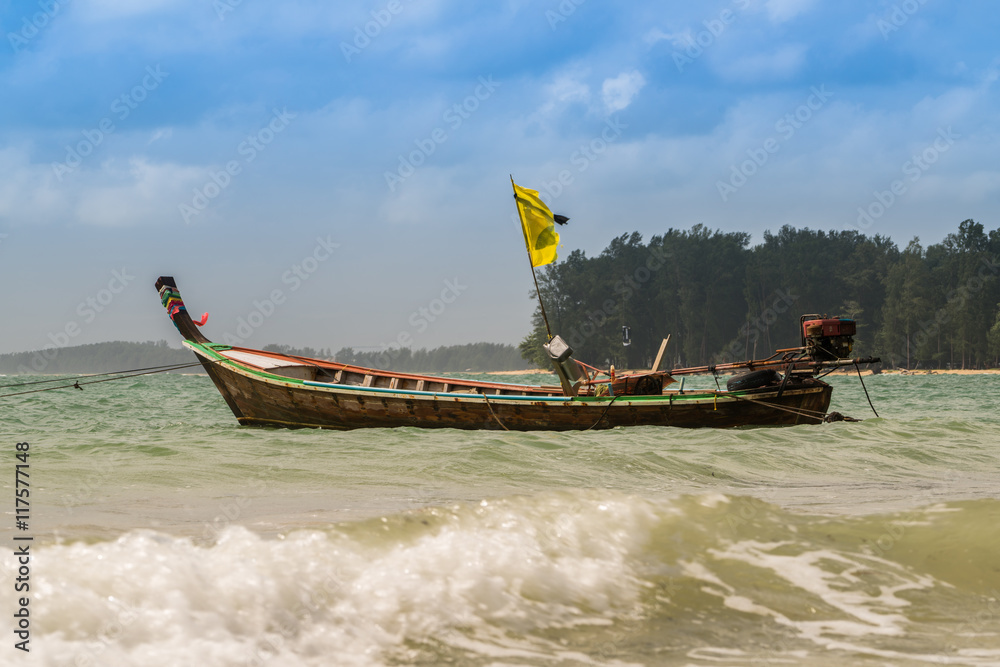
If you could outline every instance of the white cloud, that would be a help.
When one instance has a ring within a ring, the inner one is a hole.
[[[200,186],[210,177],[210,169],[169,163],[153,163],[144,158],[131,158],[121,167],[121,162],[109,160],[92,168],[83,167],[59,180],[55,175],[51,165],[31,162],[27,151],[10,148],[0,151],[0,168],[6,177],[0,188],[0,216],[17,225],[64,223],[78,223],[100,226],[132,226],[164,221],[182,223],[177,205],[190,200],[193,187]]]
[[[768,0],[765,5],[768,15],[772,22],[779,23],[787,21],[808,10],[814,4],[814,0]]]
[[[630,72],[624,72],[612,79],[606,79],[602,85],[602,99],[608,114],[623,110],[629,106],[646,83],[645,79],[639,71],[635,70]]]
[[[162,139],[170,139],[173,134],[173,128],[161,128],[154,131],[154,132],[147,143],[147,146],[153,144],[153,143]]]
[[[143,158],[131,158],[126,169],[117,168],[113,163],[106,164],[99,177],[101,181],[80,193],[75,209],[77,219],[84,224],[115,226],[139,225],[153,221],[160,222],[182,220],[178,207],[182,203],[191,204],[191,186],[201,186],[210,179],[209,169],[164,163],[154,164]]]
[[[51,219],[63,211],[53,183],[54,177],[50,168],[46,165],[31,164],[28,151],[12,147],[0,150],[0,172],[5,176],[0,182],[0,217],[9,220],[15,224],[30,222],[41,219]]]
[[[545,100],[538,110],[538,114],[548,114],[570,104],[578,103],[588,105],[591,98],[590,88],[583,80],[590,72],[577,70],[557,75],[552,83],[544,87],[545,95]]]
[[[643,40],[648,44],[652,45],[660,41],[668,41],[676,48],[684,48],[696,42],[689,27],[681,32],[667,33],[658,28],[654,28],[645,34]]]
[[[562,103],[573,102],[587,103],[590,99],[590,91],[589,86],[577,78],[571,75],[559,77],[548,89],[551,99]]]

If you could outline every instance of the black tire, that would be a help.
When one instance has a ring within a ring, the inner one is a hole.
[[[726,382],[728,391],[740,391],[778,384],[781,382],[781,376],[776,370],[763,370],[753,371],[735,376]]]

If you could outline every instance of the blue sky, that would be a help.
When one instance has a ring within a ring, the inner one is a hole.
[[[913,235],[933,244],[970,217],[996,229],[1000,199],[997,11],[987,2],[763,0],[605,2],[582,0],[463,3],[447,0],[381,0],[352,3],[243,0],[0,0],[0,265],[7,315],[0,323],[0,352],[113,340],[177,339],[151,285],[159,274],[173,274],[191,311],[211,313],[206,335],[259,347],[270,342],[327,347],[378,347],[402,338],[417,348],[482,340],[515,343],[526,333],[534,301],[508,178],[540,191],[553,209],[572,218],[562,235],[563,256],[576,247],[595,255],[616,235],[638,230],[645,236],[694,224],[760,235],[785,224],[887,235],[903,246]]]

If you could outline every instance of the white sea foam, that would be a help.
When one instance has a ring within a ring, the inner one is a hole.
[[[201,547],[189,540],[146,531],[133,531],[112,542],[47,546],[39,550],[35,563],[39,583],[33,591],[36,614],[32,657],[46,665],[379,665],[390,659],[404,660],[414,644],[442,643],[456,650],[501,658],[561,655],[584,663],[585,656],[531,634],[540,630],[604,624],[635,606],[643,587],[632,562],[657,519],[650,505],[640,501],[556,494],[416,513],[369,522],[365,531],[356,526],[326,532],[298,531],[282,539],[265,539],[241,527],[226,528],[215,545]]]
[[[914,563],[858,553],[857,542],[881,530],[884,520],[851,520],[837,529],[851,537],[833,542],[807,529],[810,519],[758,502],[709,495],[651,499],[593,490],[549,493],[455,504],[268,538],[238,525],[223,529],[215,543],[149,531],[131,531],[112,541],[39,546],[32,561],[32,653],[17,665],[152,665],[259,666],[368,665],[450,662],[504,665],[754,664],[763,657],[771,664],[816,664],[813,659],[835,652],[905,664],[1000,665],[991,637],[996,601],[943,581]],[[9,559],[0,559],[0,587],[10,587],[13,570]],[[750,507],[755,513],[735,531],[728,519]],[[947,636],[926,620],[931,613],[949,619]],[[762,655],[761,627],[775,639]],[[960,645],[946,654],[937,649],[952,638]]]
[[[708,552],[719,561],[737,561],[759,569],[790,584],[817,601],[817,607],[832,608],[841,613],[810,609],[820,617],[816,620],[798,620],[751,598],[745,578],[736,586],[731,585],[704,564],[685,564],[684,573],[707,584],[702,591],[722,598],[725,607],[742,612],[771,618],[780,625],[796,630],[798,635],[829,651],[843,651],[851,654],[935,664],[997,666],[996,653],[991,651],[963,651],[960,657],[939,654],[905,653],[858,642],[868,636],[905,637],[911,622],[902,611],[912,604],[898,594],[949,586],[926,575],[916,574],[893,562],[871,556],[839,553],[824,549],[804,550],[789,542],[763,543],[750,540],[734,544],[725,549],[713,549]]]

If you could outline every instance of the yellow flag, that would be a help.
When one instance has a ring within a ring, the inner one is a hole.
[[[518,186],[512,182],[516,203],[520,218],[525,241],[533,267],[549,264],[557,259],[557,248],[560,238],[555,229],[553,213],[540,198],[537,191]]]

